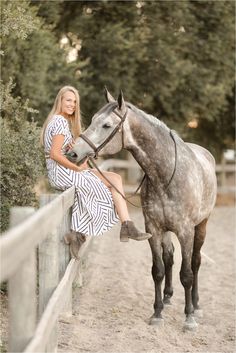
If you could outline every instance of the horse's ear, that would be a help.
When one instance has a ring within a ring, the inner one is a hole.
[[[115,102],[115,100],[113,96],[108,92],[110,91],[108,91],[106,86],[104,86],[104,92],[106,100],[108,103],[113,102]]]
[[[117,99],[119,108],[121,111],[122,107],[126,104],[125,103],[123,96],[123,93],[121,89],[120,92],[120,93],[118,97],[118,101]]]

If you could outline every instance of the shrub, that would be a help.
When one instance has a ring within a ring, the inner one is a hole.
[[[29,108],[27,101],[23,103],[20,97],[15,98],[11,95],[11,91],[14,86],[11,79],[7,86],[1,85],[2,115],[0,118],[1,130],[1,231],[5,231],[9,224],[9,209],[13,206],[35,206],[37,201],[35,196],[34,187],[38,179],[43,173],[44,166],[43,163],[43,154],[39,142],[39,129],[33,120],[29,121],[27,119],[28,115],[37,112]]]

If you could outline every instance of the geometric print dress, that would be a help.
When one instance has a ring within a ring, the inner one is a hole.
[[[66,147],[72,140],[72,136],[69,127],[68,121],[61,115],[54,115],[47,126],[44,137],[44,148],[46,156],[46,163],[49,181],[52,187],[62,190],[64,190],[74,185],[75,187],[75,197],[72,209],[71,229],[84,234],[94,236],[100,235],[107,231],[115,224],[119,221],[114,205],[111,192],[103,182],[89,169],[77,172],[63,166],[48,157],[49,156],[52,143],[52,137],[55,135],[64,135],[64,142],[62,148],[62,153],[66,153]]]

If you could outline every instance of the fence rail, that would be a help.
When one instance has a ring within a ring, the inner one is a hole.
[[[125,192],[132,193],[135,188],[131,184],[137,184],[141,178],[142,172],[141,167],[131,158],[128,160],[123,160],[109,159],[104,161],[102,165],[104,169],[109,170],[117,169],[121,170],[125,170],[127,174],[126,178],[129,184],[125,186]],[[222,191],[235,191],[235,185],[232,185],[232,179],[230,182],[229,179],[230,175],[234,175],[234,182],[235,178],[236,167],[234,163],[230,163],[222,162],[221,164],[217,164],[215,169],[216,171],[217,179],[219,188],[219,192]]]
[[[72,284],[77,274],[81,261],[70,259],[68,246],[64,244],[63,237],[69,230],[70,209],[74,201],[74,186],[60,194],[43,195],[41,201],[42,206],[36,213],[33,208],[25,207],[19,207],[11,209],[11,229],[0,237],[1,271],[0,275],[1,281],[8,280],[9,314],[10,318],[9,333],[9,352],[57,352],[57,322],[59,315],[63,312],[71,315],[72,309]],[[82,259],[90,242],[90,237],[80,250],[80,259]],[[38,306],[36,298],[37,276],[38,280],[39,301]],[[36,269],[36,250],[38,246],[38,277]]]
[[[74,186],[61,194],[47,205],[46,205],[28,218],[26,212],[26,219],[19,224],[15,226],[6,233],[2,235],[0,244],[1,264],[0,280],[2,281],[10,277],[21,264],[22,262],[28,255],[31,250],[42,242],[55,227],[59,226],[63,217],[72,205],[74,201]]]

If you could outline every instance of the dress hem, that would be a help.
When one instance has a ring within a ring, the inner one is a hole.
[[[99,234],[86,234],[86,232],[84,230],[82,231],[81,232],[79,228],[75,229],[74,230],[71,226],[71,230],[77,232],[84,234],[86,236],[96,237],[97,236],[101,236],[105,233],[112,229],[114,225],[115,226],[118,222],[119,224],[119,219],[117,219],[117,221],[111,224],[110,223],[110,227],[109,225],[106,230],[102,230],[104,231],[97,233]]]

